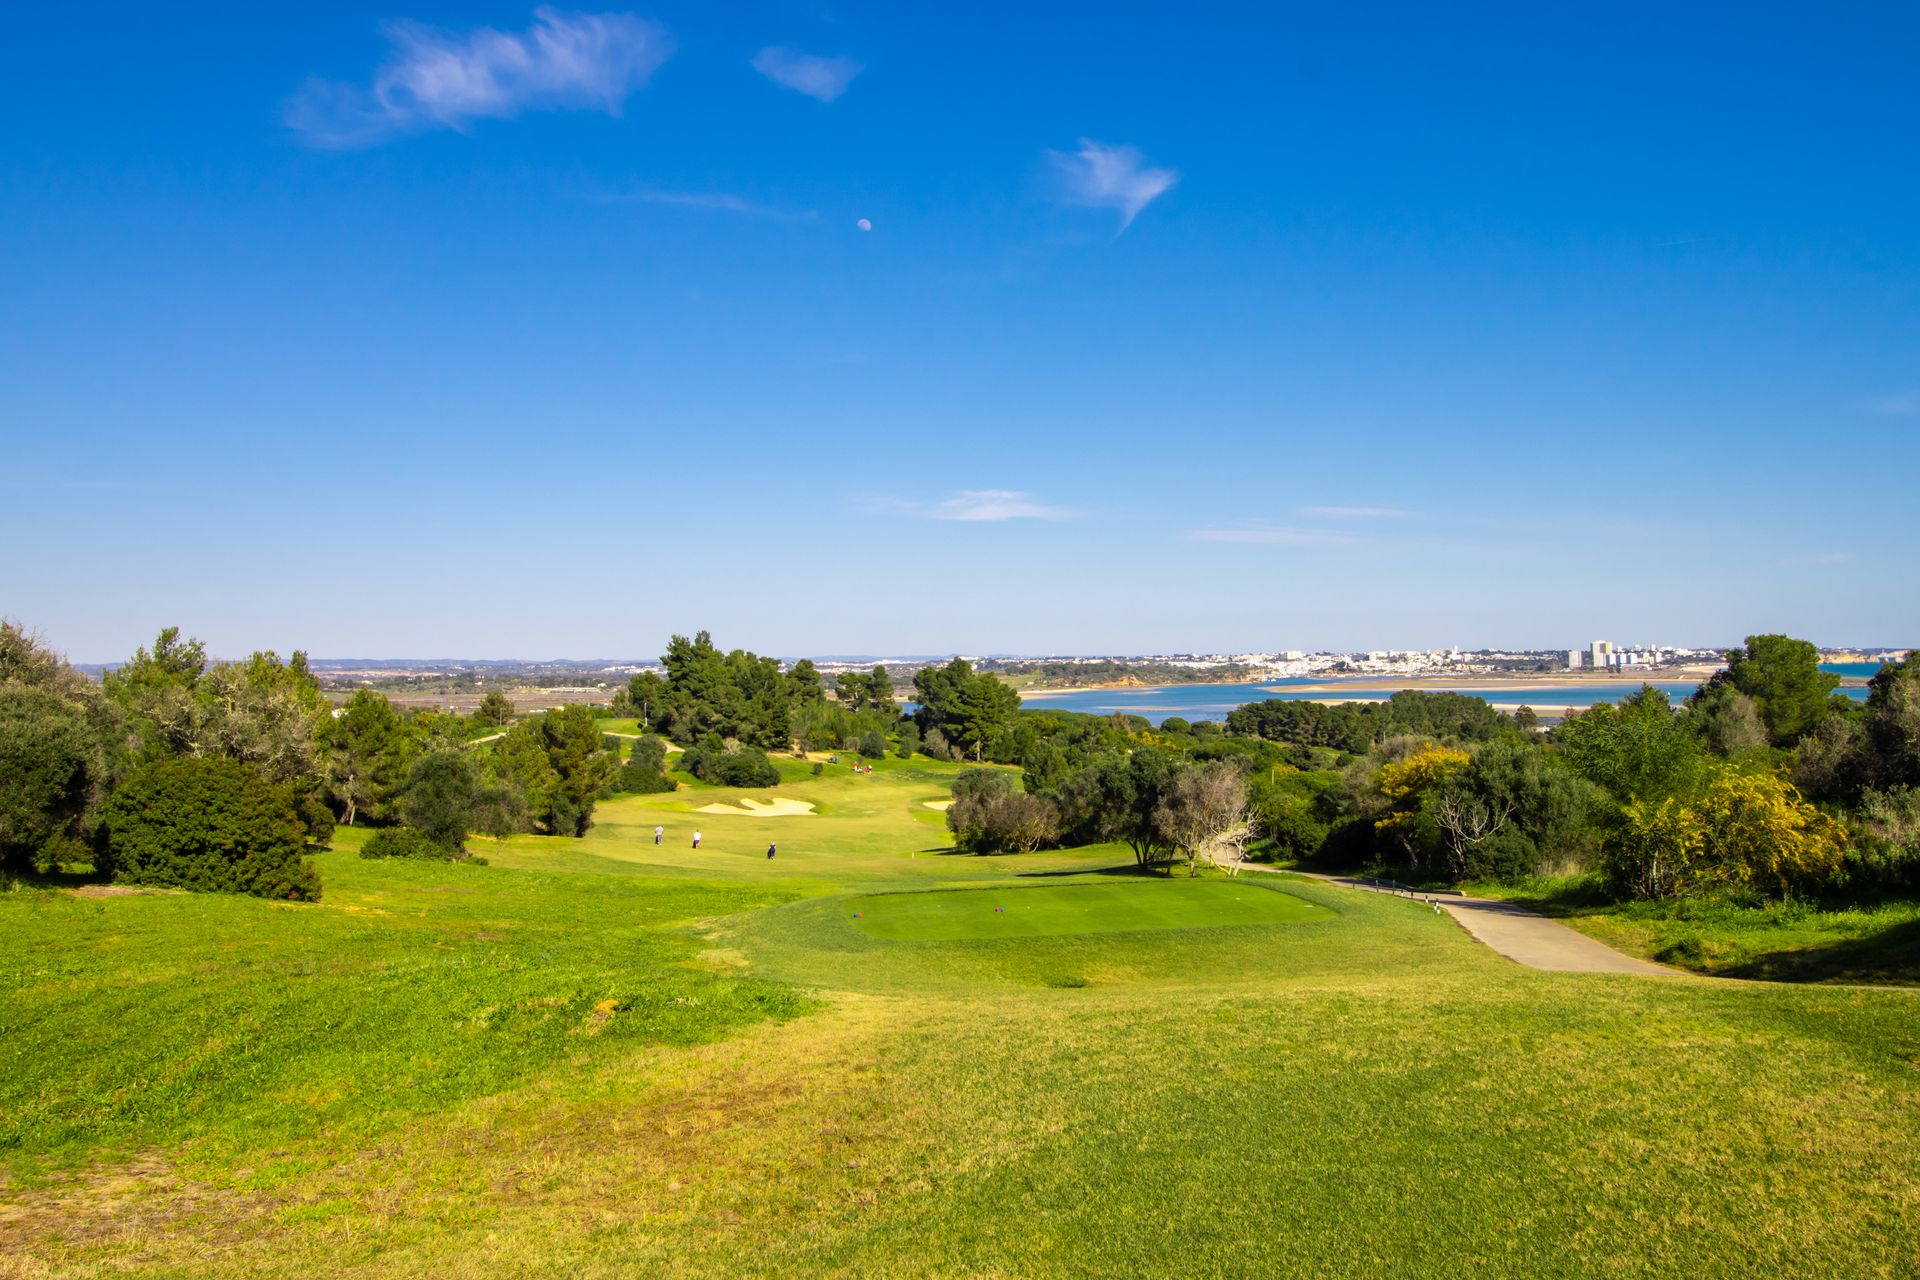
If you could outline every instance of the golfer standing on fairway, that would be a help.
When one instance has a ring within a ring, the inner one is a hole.
[[[770,843],[767,852],[767,858],[770,860],[774,859],[776,852],[776,846],[774,843]]]
[[[657,824],[654,833],[655,846],[662,845],[664,834],[664,827]]]
[[[692,847],[696,850],[699,848],[701,840],[701,834],[697,828],[692,835]]]

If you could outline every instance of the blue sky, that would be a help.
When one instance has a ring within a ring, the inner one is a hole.
[[[670,632],[710,627],[721,642],[776,652],[1086,652],[1664,641],[1709,644],[1780,629],[1828,643],[1912,643],[1920,617],[1910,566],[1920,461],[1919,9],[1758,6],[1207,7],[688,5],[622,11],[389,2],[380,6],[20,6],[0,51],[0,606],[82,661],[113,660],[173,622],[232,655],[262,646],[327,655],[653,655]]]

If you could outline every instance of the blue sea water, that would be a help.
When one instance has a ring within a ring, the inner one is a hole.
[[[1819,666],[1822,671],[1846,677],[1869,679],[1878,673],[1881,663],[1826,663]]]
[[[1271,699],[1380,700],[1394,692],[1369,679],[1370,687],[1342,690],[1340,679],[1306,677],[1275,680],[1256,684],[1203,684],[1142,688],[1117,688],[1051,694],[1044,691],[1023,692],[1023,705],[1030,709],[1049,709],[1105,715],[1117,711],[1146,718],[1156,724],[1169,717],[1223,722],[1227,713],[1247,703]],[[1430,690],[1455,692],[1481,697],[1497,708],[1510,711],[1521,706],[1582,706],[1616,702],[1649,684],[1664,691],[1677,704],[1697,689],[1697,682],[1628,680],[1615,682],[1593,681],[1563,684],[1529,684],[1523,689],[1492,689],[1464,685]],[[1842,690],[1850,697],[1865,698],[1865,689]]]

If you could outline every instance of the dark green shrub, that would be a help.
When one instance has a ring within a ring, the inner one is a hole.
[[[322,793],[314,791],[295,797],[296,812],[302,823],[309,843],[324,848],[330,846],[336,827],[336,820]]]
[[[1311,859],[1325,842],[1329,832],[1329,825],[1317,817],[1308,805],[1275,806],[1260,817],[1260,834],[1274,856],[1299,860]]]
[[[623,768],[616,781],[616,786],[619,791],[631,793],[655,793],[675,790],[677,786],[675,782],[657,769],[650,769],[629,761]]]
[[[741,787],[770,787],[778,784],[781,775],[763,750],[751,747],[743,747],[730,752],[712,743],[702,743],[687,750],[682,756],[681,767],[701,781],[714,785]]]
[[[778,785],[780,778],[778,771],[764,752],[756,748],[744,748],[718,757],[715,768],[715,780],[724,785],[738,787],[768,787]]]
[[[811,772],[813,776],[818,777],[824,773],[824,764],[820,762],[816,762],[812,765]]]
[[[268,782],[252,766],[221,758],[187,757],[150,764],[134,771],[110,799],[105,813],[99,866],[119,882],[310,901],[320,898],[319,878],[304,858],[305,830],[287,791]]]
[[[867,730],[858,737],[857,749],[862,756],[872,759],[884,757],[887,752],[887,744],[885,736],[877,730]]]
[[[657,737],[648,736],[635,740],[629,758],[615,782],[618,790],[633,793],[655,793],[675,790],[677,784],[664,775],[665,743]]]
[[[1311,860],[1318,865],[1331,868],[1360,868],[1372,861],[1374,854],[1374,831],[1372,822],[1364,818],[1352,818],[1333,824]]]
[[[552,799],[549,821],[549,830],[551,835],[581,837],[591,826],[591,815],[567,795],[557,795]]]
[[[1013,775],[1009,771],[981,767],[968,769],[960,773],[951,784],[951,794],[956,803],[973,796],[995,796],[1012,794],[1016,788]]]
[[[401,809],[408,825],[448,851],[460,849],[474,825],[478,780],[472,761],[463,750],[434,751],[418,759],[408,773]]]
[[[514,704],[500,691],[490,691],[483,697],[474,714],[474,720],[490,727],[500,727],[510,723],[514,715]]]
[[[82,712],[49,690],[19,686],[0,687],[0,868],[46,870],[64,858],[65,842],[84,836],[88,812],[105,780],[101,745]]]
[[[1522,831],[1508,828],[1474,844],[1465,856],[1462,878],[1508,881],[1520,880],[1538,874],[1541,868],[1542,856],[1536,843]]]

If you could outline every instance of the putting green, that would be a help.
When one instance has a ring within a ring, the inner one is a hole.
[[[1241,880],[1149,880],[1027,888],[940,891],[855,896],[844,901],[848,920],[874,938],[902,941],[942,941],[1294,922],[1334,914],[1327,909],[1274,888]]]

